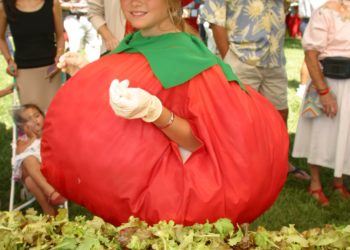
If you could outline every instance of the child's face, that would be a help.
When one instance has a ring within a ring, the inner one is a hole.
[[[174,24],[171,21],[168,11],[168,5],[166,0],[121,0],[121,6],[126,18],[131,24],[134,28],[139,29],[144,36],[154,36],[162,34],[176,28]]]
[[[44,122],[44,118],[40,112],[37,109],[33,108],[27,108],[27,109],[23,111],[21,115],[25,122],[23,126],[24,130],[27,135],[33,133],[38,137],[41,137],[41,134]]]

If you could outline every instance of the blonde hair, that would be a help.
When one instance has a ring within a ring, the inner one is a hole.
[[[185,22],[183,18],[182,17],[182,7],[181,0],[167,0],[168,8],[168,13],[171,21],[179,30],[195,35],[199,37],[199,36],[198,32]]]

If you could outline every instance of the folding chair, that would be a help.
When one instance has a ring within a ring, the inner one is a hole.
[[[12,141],[11,145],[12,149],[11,166],[12,166],[11,183],[10,194],[9,211],[18,210],[20,210],[32,204],[35,200],[34,196],[29,200],[22,204],[16,207],[14,207],[15,193],[15,185],[16,181],[14,177],[14,171],[13,171],[15,160],[16,153],[17,137],[17,126],[15,122],[13,123],[12,136]],[[14,87],[13,96],[12,107],[19,105],[18,96],[17,98],[18,95],[15,78],[14,79]]]
[[[15,162],[16,150],[18,134],[18,129],[16,124],[14,121],[13,125],[12,136],[12,141],[11,145],[12,149],[11,166],[12,166],[11,183],[10,193],[9,210],[10,211],[16,210],[20,210],[29,206],[35,202],[35,197],[30,197],[30,199],[26,201],[22,204],[15,206],[14,202],[15,202],[16,181],[14,177],[14,170]],[[19,106],[18,93],[15,79],[14,77],[14,81],[13,100],[12,107],[14,107]],[[24,194],[21,198],[27,198],[24,196],[28,196],[29,195],[25,195],[25,193],[29,194],[24,185],[22,185],[21,193]],[[64,209],[65,207],[68,211],[68,202],[64,202]]]

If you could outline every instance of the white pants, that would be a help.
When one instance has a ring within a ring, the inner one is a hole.
[[[96,31],[88,20],[87,16],[80,16],[79,18],[75,15],[68,15],[64,20],[64,27],[67,33],[69,41],[69,50],[73,52],[80,52],[84,50],[87,57],[89,61],[93,61],[99,58],[100,54],[101,40]]]

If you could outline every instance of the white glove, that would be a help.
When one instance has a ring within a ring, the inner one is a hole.
[[[80,69],[82,68],[90,62],[82,55],[76,52],[68,52],[64,54],[59,58],[59,62],[57,63],[57,67],[61,69],[64,72],[66,72],[72,76]]]
[[[147,122],[152,122],[158,119],[161,114],[163,107],[161,101],[155,96],[140,88],[128,88],[129,84],[129,80],[124,80],[120,82],[116,79],[111,82],[109,91],[110,95],[110,104],[114,112],[119,116],[129,119],[133,119],[140,118]]]

